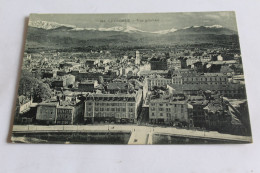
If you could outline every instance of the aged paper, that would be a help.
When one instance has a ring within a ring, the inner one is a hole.
[[[252,141],[241,54],[235,16],[235,12],[198,12],[194,13],[115,14],[31,14],[29,20],[21,74],[18,91],[16,110],[11,141],[15,143],[61,143],[68,144],[72,143],[99,144],[210,144],[233,143],[251,143]]]

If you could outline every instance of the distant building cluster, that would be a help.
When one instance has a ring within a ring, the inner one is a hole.
[[[247,109],[246,97],[241,58],[237,50],[215,47],[208,48],[177,47],[157,50],[141,49],[126,53],[121,50],[117,52],[104,51],[96,52],[59,52],[55,51],[31,53],[25,54],[23,68],[30,73],[32,77],[48,85],[51,91],[50,98],[34,102],[32,95],[36,93],[20,92],[17,104],[16,124],[32,123],[41,124],[82,124],[108,122],[119,123],[136,123],[165,125],[192,128],[199,128],[230,133],[249,134],[247,121],[245,113]]]

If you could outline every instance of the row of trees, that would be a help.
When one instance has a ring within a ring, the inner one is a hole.
[[[36,102],[41,102],[51,97],[52,92],[48,84],[42,82],[41,79],[38,78],[38,79],[33,76],[32,75],[29,71],[25,70],[22,70],[19,86],[18,93],[19,95],[23,95],[27,97],[32,97],[35,103]]]

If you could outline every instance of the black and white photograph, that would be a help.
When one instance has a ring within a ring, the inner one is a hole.
[[[235,11],[222,11],[220,12],[190,12],[168,13],[129,13],[107,14],[31,14],[29,18],[16,100],[11,139],[12,143],[88,144],[233,144],[252,143],[252,137],[244,75],[236,17]]]

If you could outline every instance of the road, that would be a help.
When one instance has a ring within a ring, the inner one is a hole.
[[[153,134],[162,134],[180,136],[200,138],[213,139],[230,140],[235,141],[248,142],[248,143],[252,142],[252,138],[247,136],[241,136],[228,134],[224,134],[213,131],[200,131],[194,130],[180,129],[172,127],[154,127],[148,126],[128,125],[124,125],[109,124],[105,125],[54,125],[50,126],[32,125],[13,125],[13,132],[40,132],[44,131],[48,132],[49,131],[90,131],[118,131],[127,132],[131,131],[131,136],[128,143],[131,144],[151,144],[151,139]]]

